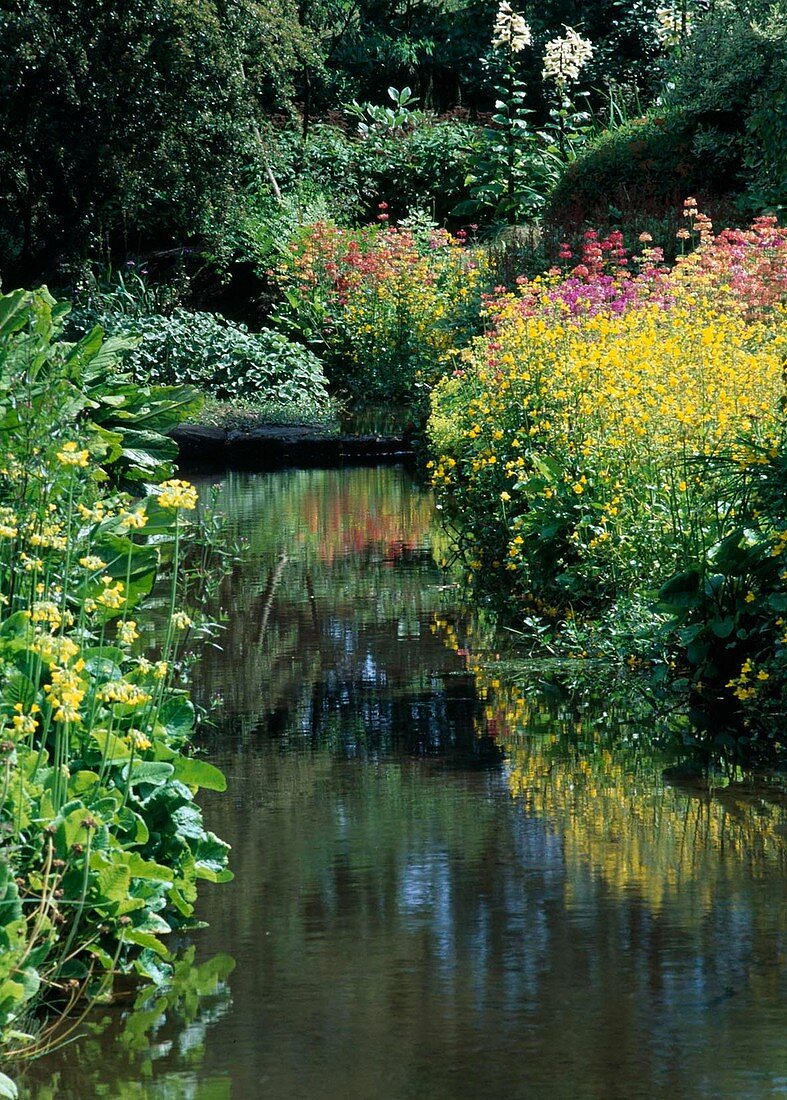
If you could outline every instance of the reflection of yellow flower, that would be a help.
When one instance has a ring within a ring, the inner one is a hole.
[[[172,616],[172,624],[175,629],[181,630],[185,630],[193,625],[193,621],[184,611],[176,611]]]
[[[76,442],[68,442],[63,445],[63,449],[56,454],[57,459],[62,465],[70,467],[85,467],[88,465],[89,453],[86,449],[80,450]]]
[[[197,503],[197,491],[191,483],[178,479],[172,479],[162,484],[158,499],[162,507],[176,509],[193,510]]]

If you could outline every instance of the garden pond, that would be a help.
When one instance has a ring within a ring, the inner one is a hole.
[[[787,878],[787,805],[777,786],[739,779],[713,788],[687,778],[649,745],[646,715],[598,692],[584,698],[541,688],[539,679],[507,678],[476,655],[496,656],[480,624],[461,607],[457,590],[437,564],[446,543],[430,496],[400,467],[201,476],[199,488],[220,483],[216,503],[249,546],[243,561],[222,583],[216,611],[223,628],[192,670],[194,698],[206,707],[223,700],[202,747],[228,777],[228,792],[204,799],[209,826],[232,844],[233,883],[206,888],[199,907],[209,926],[193,937],[170,993],[97,1009],[81,1026],[78,1039],[26,1068],[19,1094],[40,1100],[85,1098],[348,1098],[675,1097],[769,1097],[787,1093]]]

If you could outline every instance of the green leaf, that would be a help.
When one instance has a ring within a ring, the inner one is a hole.
[[[174,762],[174,777],[189,786],[222,792],[227,789],[226,777],[217,767],[205,761],[192,757],[178,756]]]
[[[715,618],[711,620],[709,624],[712,632],[721,639],[725,639],[731,636],[735,627],[735,616],[729,616],[719,619]]]
[[[102,754],[110,764],[129,760],[131,753],[130,745],[117,734],[111,734],[106,730],[93,728],[90,732],[93,738],[97,743]]]
[[[174,872],[170,868],[145,859],[138,852],[128,852],[127,857],[127,865],[132,877],[146,879],[153,881],[170,883],[174,881]]]
[[[18,1100],[18,1090],[16,1084],[4,1073],[0,1072],[0,1100]]]
[[[158,720],[165,728],[171,737],[183,738],[189,734],[193,727],[195,715],[194,707],[187,695],[178,693],[167,698],[159,711]]]
[[[127,928],[122,931],[122,938],[124,942],[130,943],[147,949],[151,951],[160,958],[165,959],[169,958],[169,950],[156,936],[151,933],[137,930],[133,928]]]
[[[658,596],[659,604],[668,609],[685,609],[697,607],[701,602],[701,592],[700,587],[701,575],[698,569],[692,569],[673,576],[661,587]]]
[[[138,761],[133,766],[130,777],[128,765],[123,769],[123,778],[132,786],[144,783],[160,786],[173,776],[174,769],[172,764],[153,761]]]

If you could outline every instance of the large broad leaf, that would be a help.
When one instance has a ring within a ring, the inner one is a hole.
[[[172,777],[174,769],[172,764],[164,762],[150,761],[138,761],[133,767],[129,776],[128,766],[124,769],[123,778],[132,786],[144,783],[159,786],[164,784]]]
[[[108,763],[121,763],[129,760],[131,756],[131,747],[122,737],[115,734],[110,734],[107,730],[92,728],[91,735],[98,745],[102,755]]]
[[[122,931],[122,938],[124,942],[134,944],[147,949],[153,952],[161,958],[165,959],[169,957],[169,950],[156,936],[151,933],[137,930],[132,928],[127,928]]]
[[[141,387],[126,385],[121,387],[113,387],[109,392],[114,394],[123,393],[127,399],[121,408],[107,409],[95,416],[107,427],[112,420],[114,427],[119,429],[128,426],[143,430],[166,433],[183,421],[196,415],[202,407],[205,397],[192,386],[161,386]]]
[[[0,338],[4,338],[18,331],[24,327],[30,316],[32,304],[32,295],[26,290],[16,290],[7,295],[0,295]]]
[[[208,762],[191,757],[178,756],[173,762],[175,777],[190,787],[201,788],[222,792],[227,789],[226,777],[218,768]]]
[[[153,479],[172,469],[172,463],[178,458],[178,446],[172,439],[157,432],[124,428],[118,433],[121,437],[121,451],[123,459],[131,465],[139,475],[139,479]]]
[[[193,726],[195,715],[194,706],[186,694],[178,694],[169,696],[165,701],[159,711],[158,720],[166,729],[170,736],[182,738],[188,735]],[[189,783],[188,779],[183,781]]]
[[[662,608],[670,610],[682,610],[694,608],[701,604],[701,575],[698,569],[691,569],[673,576],[661,587],[658,597],[659,604]]]
[[[100,336],[99,345],[84,361],[83,376],[86,386],[90,389],[90,384],[99,379],[104,380],[116,371],[125,353],[137,347],[141,339],[137,336],[129,333],[104,338],[102,329],[96,328],[87,338],[91,338],[97,330]]]
[[[0,1100],[18,1100],[18,1092],[17,1087],[13,1081],[5,1074],[0,1071]]]

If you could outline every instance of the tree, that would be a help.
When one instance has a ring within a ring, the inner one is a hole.
[[[223,0],[4,0],[0,31],[0,264],[5,275],[26,280],[50,272],[55,262],[97,249],[164,247],[217,232],[236,210],[245,172],[255,165],[254,125],[262,112],[287,108],[292,75],[311,47],[292,0],[277,0],[264,6],[254,0],[225,5]]]

